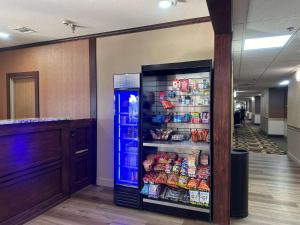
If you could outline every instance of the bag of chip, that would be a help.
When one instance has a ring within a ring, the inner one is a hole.
[[[160,173],[157,177],[155,181],[156,184],[166,184],[168,179],[167,174],[165,173]]]
[[[180,90],[183,92],[189,92],[189,79],[182,79],[181,81],[181,85]]]
[[[182,191],[178,189],[168,188],[165,195],[165,199],[167,199],[173,201],[178,202],[181,194],[182,192]]]
[[[178,177],[176,174],[170,174],[168,177],[167,184],[168,186],[173,187],[177,187]]]
[[[201,206],[209,207],[209,204],[210,200],[209,198],[210,194],[211,193],[207,192],[200,191],[199,194],[199,202]]]
[[[190,202],[189,191],[188,190],[184,190],[181,194],[179,198],[179,201],[186,204]]]
[[[186,176],[179,176],[177,186],[181,187],[182,188],[186,188],[187,186],[188,181],[188,177]]]
[[[200,205],[200,192],[197,190],[189,190],[190,203],[192,204],[199,205]]]
[[[187,186],[187,188],[190,189],[197,189],[197,188],[199,184],[199,180],[195,179],[196,178],[192,178],[188,181]]]
[[[159,196],[160,191],[161,187],[161,185],[157,184],[150,184],[149,187],[149,192],[148,197],[152,198],[156,198],[156,200]]]
[[[144,195],[148,195],[149,193],[149,188],[150,184],[146,183],[145,183],[140,193]]]

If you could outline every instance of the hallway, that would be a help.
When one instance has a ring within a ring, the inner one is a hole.
[[[233,148],[243,148],[248,150],[251,152],[270,154],[285,155],[286,155],[287,149],[287,145],[286,140],[282,137],[270,137],[265,134],[261,131],[259,126],[251,124],[251,121],[246,121],[246,123],[240,127],[236,129],[234,133],[233,144]]]

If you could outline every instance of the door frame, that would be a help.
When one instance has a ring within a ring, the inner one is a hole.
[[[7,95],[7,118],[10,119],[11,119],[11,81],[13,81],[13,79],[23,78],[30,78],[34,79],[35,87],[35,117],[39,118],[40,117],[39,100],[39,72],[37,71],[31,71],[29,72],[10,73],[7,73],[6,75],[6,79],[7,85],[6,83]]]

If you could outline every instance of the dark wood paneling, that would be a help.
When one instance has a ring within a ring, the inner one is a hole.
[[[52,131],[48,131],[33,133],[20,134],[14,135],[0,136],[0,141],[1,145],[0,149],[0,177],[1,177],[23,170],[49,162],[61,159],[61,153],[62,149],[61,142],[61,130],[54,130]]]
[[[93,34],[68,38],[49,41],[40,42],[10,47],[0,48],[0,52],[3,51],[18,49],[33,47],[52,44],[84,39],[95,38],[111,36],[120,35],[124,34],[140,32],[153,30],[162,29],[173,27],[186,25],[199,23],[208,22],[210,21],[210,17],[197,17],[199,18],[195,18],[189,19],[176,21],[157,24],[139,27],[126,29],[119,30],[106,32]]]
[[[206,0],[207,2],[208,7],[210,15],[214,30],[216,34],[227,34],[232,32],[231,12],[231,9],[232,5],[231,0]]]
[[[269,118],[287,118],[287,88],[269,88]]]
[[[73,192],[77,191],[86,186],[94,182],[96,173],[96,166],[94,162],[96,156],[96,152],[94,134],[93,128],[94,126],[95,120],[78,120],[72,122],[71,127],[72,136],[71,143],[71,165],[72,171],[71,182],[71,191]]]
[[[90,38],[89,41],[89,64],[90,84],[90,118],[92,119],[96,119],[97,117],[97,71],[96,52],[96,38]]]
[[[255,114],[260,114],[261,112],[261,97],[259,96],[255,96]]]
[[[226,225],[230,224],[230,162],[231,140],[231,122],[232,96],[232,91],[231,48],[232,34],[215,34],[215,44],[214,79],[213,86],[214,90],[213,103],[213,158],[213,223],[220,225]]]
[[[0,184],[1,204],[0,221],[4,221],[24,211],[24,209],[28,209],[60,193],[61,193],[61,166],[56,168],[51,168],[45,171],[38,172],[35,174],[26,175],[14,180],[14,183],[8,182]],[[6,203],[3,205],[4,201]]]
[[[11,79],[20,78],[33,78],[35,82],[35,117],[39,118],[40,116],[39,94],[39,72],[37,71],[33,71],[31,72],[13,73],[9,73],[6,75],[6,79],[7,99],[7,118],[10,119],[11,117],[11,97],[10,99],[11,93],[10,95],[11,89],[11,84],[10,86]]]

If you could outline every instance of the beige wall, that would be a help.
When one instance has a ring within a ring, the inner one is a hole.
[[[6,86],[6,73],[12,73],[34,71],[39,71],[40,105],[40,113],[41,117],[69,117],[77,119],[90,117],[89,65],[89,44],[88,40],[76,41],[30,48],[0,52],[0,119],[5,119],[7,115]]]
[[[97,39],[97,54],[98,98],[98,161],[97,182],[102,185],[109,186],[113,185],[113,115],[114,111],[113,104],[113,74],[132,73],[141,73],[141,65],[168,63],[194,60],[209,59],[213,59],[214,41],[214,35],[211,23],[204,23],[157,30],[116,36]]]
[[[300,82],[297,82],[295,76],[293,76],[290,81],[290,83],[288,89],[288,97],[287,118],[287,125],[288,125],[287,129],[288,149],[288,153],[290,157],[299,163],[300,163],[300,150],[299,146],[300,132]]]
[[[290,81],[290,84],[288,88],[288,117],[287,115],[288,121],[288,125],[300,128],[300,82],[297,82],[295,76],[293,76]]]

